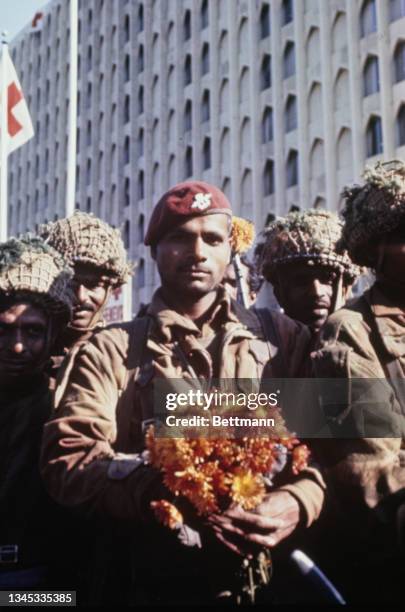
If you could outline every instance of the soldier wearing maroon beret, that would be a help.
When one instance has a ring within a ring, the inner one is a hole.
[[[164,378],[168,385],[187,380],[198,385],[203,378],[208,389],[216,378],[220,386],[229,379],[260,380],[265,366],[269,376],[298,376],[310,339],[306,328],[282,315],[275,314],[273,324],[288,360],[281,371],[273,357],[280,347],[273,347],[257,316],[231,300],[221,283],[231,256],[230,236],[232,211],[227,198],[217,187],[196,180],[175,185],[162,197],[153,210],[144,243],[150,246],[162,282],[144,313],[132,321],[99,332],[79,350],[67,381],[65,392],[54,419],[45,427],[42,466],[42,472],[50,491],[57,500],[89,515],[100,515],[123,526],[126,543],[131,545],[136,586],[142,593],[142,603],[205,603],[212,594],[207,581],[223,576],[224,556],[212,554],[208,563],[198,535],[191,539],[183,533],[176,554],[167,534],[151,510],[151,501],[172,498],[162,485],[162,476],[144,460],[144,429],[153,416],[153,385],[157,377]],[[221,515],[211,517],[210,538],[229,555],[241,555],[258,544],[270,548],[282,541],[300,524],[308,526],[318,517],[323,501],[323,482],[318,470],[307,468],[293,481],[284,481],[281,473],[278,487],[272,490],[254,512],[248,512],[237,506]],[[126,593],[126,585],[120,584],[114,595]],[[102,560],[99,575],[106,575],[106,562]],[[196,544],[192,551],[184,548],[186,542]]]
[[[155,246],[163,236],[189,218],[199,216],[205,216],[215,214],[224,214],[231,218],[232,213],[230,204],[224,193],[214,186],[200,181],[193,181],[178,184],[165,193],[159,201],[153,210],[144,242],[148,246]]]

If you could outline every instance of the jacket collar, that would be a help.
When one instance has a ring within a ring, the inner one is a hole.
[[[192,320],[170,308],[163,299],[160,287],[154,294],[151,302],[147,310],[147,314],[151,315],[155,320],[160,331],[167,342],[172,340],[172,332],[173,328],[180,328],[186,335],[191,334],[197,337],[201,337],[202,333],[198,326]],[[216,301],[209,318],[203,325],[213,327],[224,325],[228,323],[239,323],[239,319],[235,313],[235,304],[223,287],[219,287]]]

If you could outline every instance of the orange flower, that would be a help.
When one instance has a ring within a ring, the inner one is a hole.
[[[252,438],[247,441],[246,455],[246,459],[242,462],[242,466],[256,473],[266,474],[271,471],[274,463],[274,454],[276,445],[274,441],[267,438]]]
[[[152,426],[147,433],[146,444],[149,451],[151,464],[162,471],[164,483],[170,491],[189,500],[199,514],[204,515],[219,511],[234,501],[247,510],[255,508],[263,499],[266,492],[263,476],[271,472],[281,453],[287,452],[292,455],[291,470],[295,474],[306,467],[309,454],[309,450],[294,437],[290,436],[278,411],[274,410],[273,416],[277,419],[277,436],[216,439],[180,439],[156,438]],[[171,526],[179,523],[182,518],[178,510],[166,501],[152,503],[157,518],[166,525]]]
[[[214,443],[210,440],[203,438],[200,438],[191,440],[191,448],[193,452],[194,458],[194,462],[197,463],[204,461],[204,459],[210,456],[212,452],[214,447]]]
[[[218,461],[213,462],[211,461],[204,464],[200,468],[210,482],[213,489],[217,495],[222,496],[229,495],[230,485],[232,480],[231,476],[225,473],[222,469],[218,467]]]
[[[219,465],[224,469],[230,469],[234,464],[238,464],[242,458],[242,450],[239,444],[240,441],[236,440],[223,439],[215,440],[215,444],[213,452],[213,457],[219,461]]]
[[[302,444],[302,445],[297,446],[293,449],[292,454],[292,470],[295,475],[307,467],[308,463],[308,459],[310,455],[310,452],[307,446]]]
[[[160,523],[172,529],[176,528],[179,524],[183,524],[183,516],[175,506],[169,502],[165,500],[161,500],[157,501],[151,501],[151,507],[153,508],[155,515]]]
[[[201,469],[197,469],[192,465],[182,472],[176,472],[177,484],[175,494],[184,496],[193,504],[199,514],[206,514],[218,511],[218,507],[216,502],[216,498],[209,478],[205,475]]]

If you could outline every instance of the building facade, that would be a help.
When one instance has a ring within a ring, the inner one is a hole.
[[[122,229],[129,256],[139,264],[133,286],[134,312],[141,303],[149,301],[158,280],[149,252],[141,243],[153,205],[169,186],[183,179],[199,178],[220,186],[231,199],[235,212],[254,221],[259,232],[272,215],[283,215],[293,206],[339,209],[341,202],[339,194],[344,183],[359,179],[366,163],[405,155],[405,0],[79,0],[79,52],[76,207],[93,213]],[[27,27],[11,42],[12,55],[33,120],[36,136],[9,158],[10,234],[34,229],[40,223],[64,215],[66,175],[69,22],[67,1],[54,0],[44,7],[37,28]]]

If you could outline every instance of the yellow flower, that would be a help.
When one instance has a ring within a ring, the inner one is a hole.
[[[254,474],[249,470],[238,469],[235,473],[232,485],[232,500],[237,503],[238,503],[246,510],[250,510],[256,507],[263,500],[265,493],[265,486],[262,478],[260,475]]]
[[[242,218],[233,216],[232,221],[231,246],[234,253],[243,253],[252,247],[255,237],[255,232],[253,223]]]

